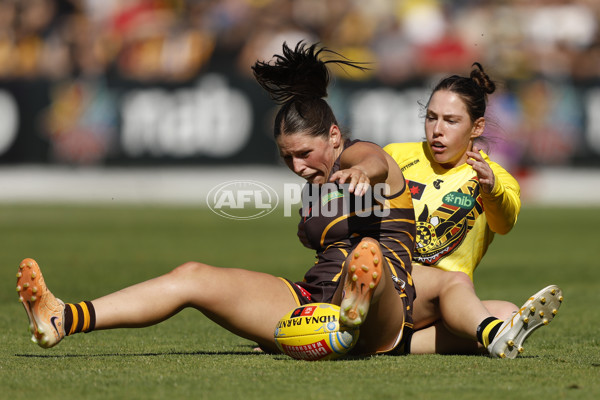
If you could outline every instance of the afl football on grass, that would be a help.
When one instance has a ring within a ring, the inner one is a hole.
[[[285,354],[295,359],[311,361],[326,360],[332,360],[343,356],[356,344],[359,334],[359,329],[340,326],[339,321],[340,308],[336,305],[324,303],[311,303],[294,309],[289,312],[279,321],[275,330],[275,341],[280,350]]]

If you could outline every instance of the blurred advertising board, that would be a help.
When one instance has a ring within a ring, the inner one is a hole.
[[[42,164],[128,166],[239,164],[278,164],[278,154],[272,135],[272,123],[277,108],[251,77],[219,71],[209,71],[184,83],[140,83],[104,76],[100,79],[73,78],[59,82],[41,79],[0,81],[0,164]],[[493,157],[513,170],[535,166],[600,166],[600,82],[575,83],[538,79],[506,83],[505,89],[491,95],[487,132]],[[414,81],[388,87],[375,81],[351,81],[336,79],[328,98],[342,126],[353,136],[383,145],[391,142],[416,141],[423,139],[423,110],[432,82]]]

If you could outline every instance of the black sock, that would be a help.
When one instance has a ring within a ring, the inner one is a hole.
[[[84,301],[77,304],[69,303],[65,303],[64,324],[65,335],[70,335],[81,332],[89,332],[94,329],[96,320],[94,307],[90,301]]]
[[[487,348],[493,340],[501,325],[503,321],[497,318],[493,317],[487,317],[477,328],[477,341],[483,345]]]

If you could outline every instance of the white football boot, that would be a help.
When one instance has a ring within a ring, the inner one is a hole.
[[[562,290],[556,285],[550,285],[541,290],[529,298],[517,312],[509,319],[503,322],[493,340],[487,348],[489,354],[493,357],[506,358],[513,359],[524,351],[523,344],[526,338],[538,328],[549,324],[557,313],[560,306],[563,300]]]

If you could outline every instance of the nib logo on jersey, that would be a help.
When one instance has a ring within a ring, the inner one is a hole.
[[[443,202],[446,204],[470,210],[475,204],[475,199],[471,196],[467,194],[458,192],[457,191],[446,194],[443,198]]]
[[[247,220],[259,218],[269,214],[277,207],[279,200],[277,193],[269,186],[263,183],[255,181],[243,181],[229,181],[216,186],[208,194],[206,200],[210,209],[216,214],[226,218],[240,220]]]

